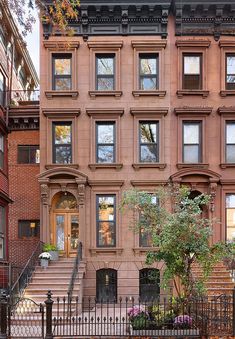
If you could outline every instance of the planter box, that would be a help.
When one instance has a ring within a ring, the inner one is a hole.
[[[45,268],[48,267],[49,261],[50,260],[44,259],[40,259],[40,262],[41,266]]]
[[[49,260],[53,261],[57,261],[59,258],[59,252],[57,251],[49,251],[50,256],[51,254],[51,259]]]
[[[149,330],[133,330],[131,326],[130,331],[130,335],[134,336],[153,337],[180,337],[184,338],[188,336],[193,337],[198,337],[200,336],[200,332],[199,329],[169,329]]]

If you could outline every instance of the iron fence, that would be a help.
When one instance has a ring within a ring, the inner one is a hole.
[[[83,338],[92,337],[96,338],[111,337],[173,337],[178,338],[210,336],[235,336],[235,290],[232,295],[223,295],[216,297],[193,298],[187,301],[179,300],[174,298],[143,301],[123,297],[111,302],[87,298],[81,299],[69,296],[54,298],[50,290],[44,304],[38,304],[30,299],[22,298],[13,303],[10,298],[3,295],[0,303],[1,327],[0,338],[44,338],[44,333],[46,339],[59,338]]]

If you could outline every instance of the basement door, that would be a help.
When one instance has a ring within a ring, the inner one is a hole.
[[[54,242],[63,256],[67,257],[76,255],[77,250],[79,242],[79,213],[63,212],[59,212],[54,214]]]

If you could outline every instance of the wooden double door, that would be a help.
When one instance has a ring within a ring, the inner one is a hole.
[[[56,211],[53,215],[53,233],[54,243],[60,251],[60,255],[62,255],[66,257],[75,256],[76,254],[79,242],[79,214],[74,212],[69,211],[65,211],[59,212]]]

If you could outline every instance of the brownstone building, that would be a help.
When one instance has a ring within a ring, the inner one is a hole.
[[[0,6],[0,263],[6,263],[9,259],[9,248],[8,235],[12,237],[15,230],[12,227],[11,213],[12,209],[8,206],[13,206],[14,200],[12,196],[11,188],[9,188],[8,144],[9,123],[10,107],[16,107],[25,100],[30,100],[33,89],[38,86],[38,77],[22,38],[19,33],[9,9],[1,3]],[[21,139],[22,144],[26,143]],[[10,155],[10,161],[13,159]],[[21,188],[18,185],[20,193]],[[24,203],[27,204],[27,198]]]

